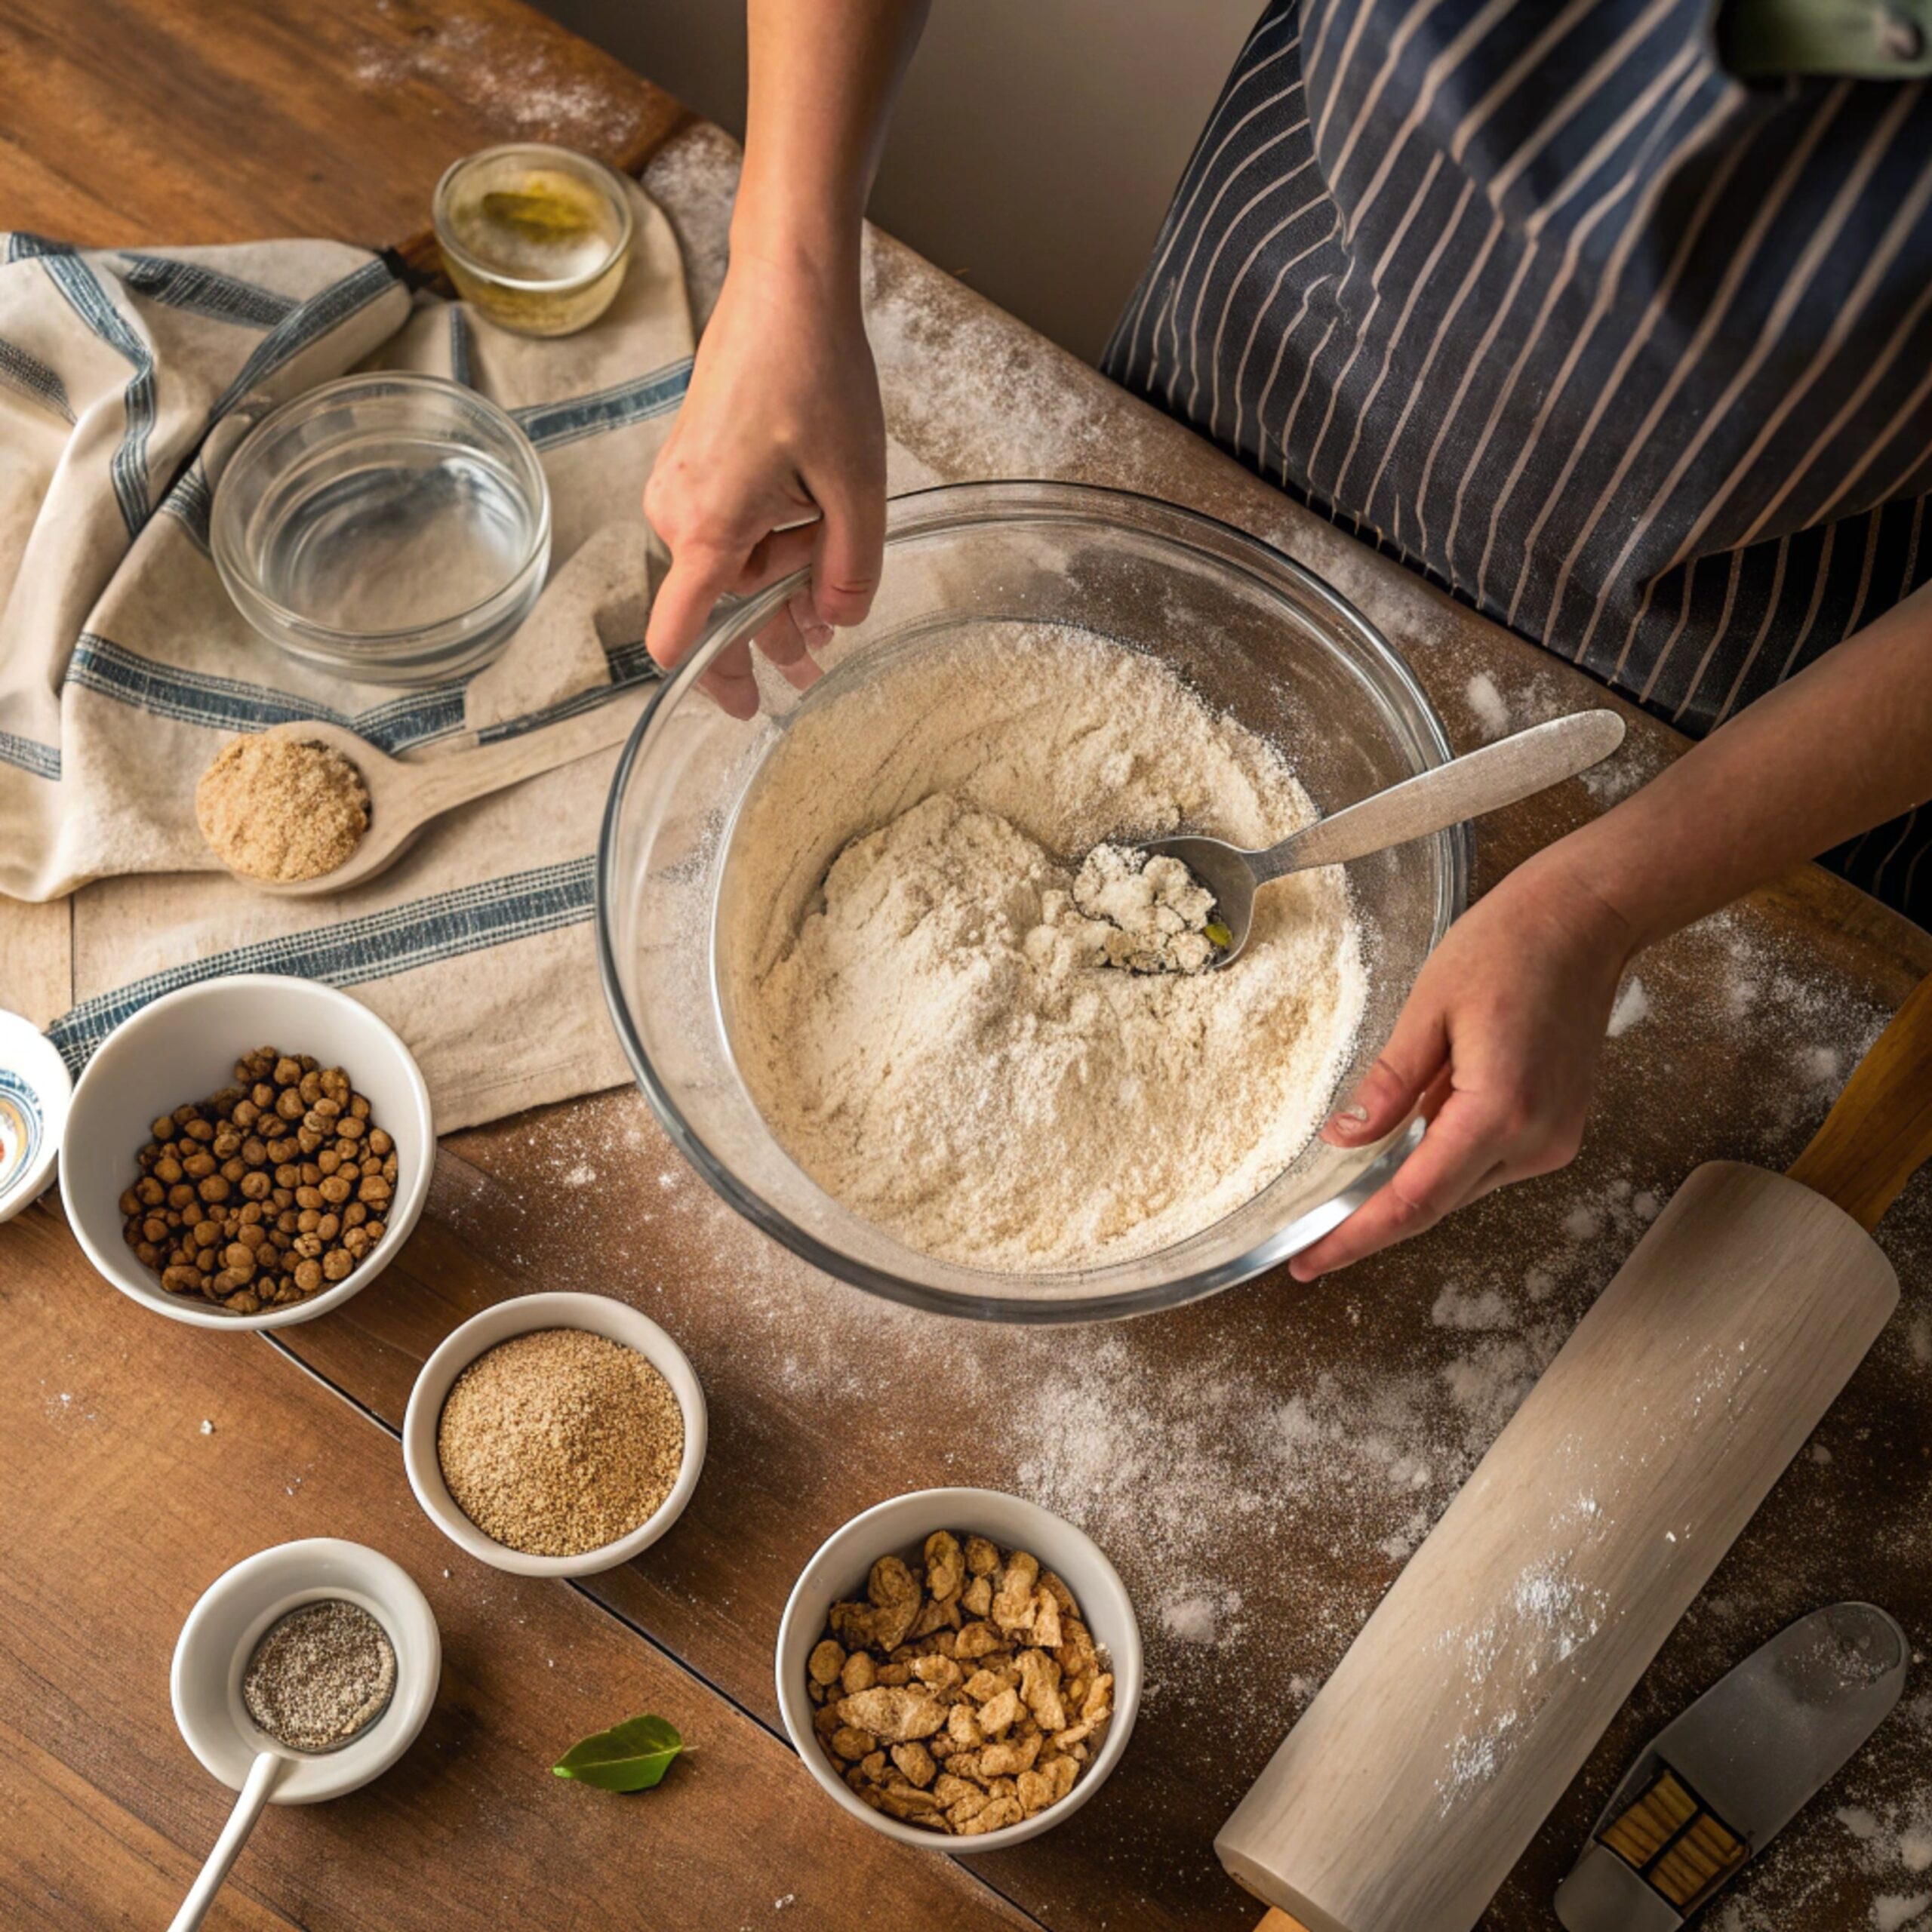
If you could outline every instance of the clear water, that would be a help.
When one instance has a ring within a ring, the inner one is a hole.
[[[528,558],[537,527],[531,507],[502,469],[474,454],[446,451],[426,460],[421,450],[370,452],[352,468],[311,471],[262,505],[257,566],[267,595],[304,619],[332,629],[364,634],[396,632],[439,623],[476,607],[506,586]]]

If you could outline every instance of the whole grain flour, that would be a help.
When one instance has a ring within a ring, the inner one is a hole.
[[[721,935],[733,1046],[752,1095],[786,1151],[832,1196],[926,1254],[1004,1271],[1057,1272],[1118,1261],[1176,1243],[1238,1209],[1287,1167],[1312,1138],[1348,1060],[1367,989],[1359,931],[1339,870],[1297,875],[1260,897],[1249,948],[1229,969],[1196,976],[1138,974],[1104,964],[1106,930],[1074,903],[1078,862],[1100,841],[1198,829],[1251,846],[1272,843],[1313,817],[1313,807],[1278,750],[1199,700],[1161,663],[1084,632],[1017,623],[986,626],[804,709],[767,758],[734,835]]]

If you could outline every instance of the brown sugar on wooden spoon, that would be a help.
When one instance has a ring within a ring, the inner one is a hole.
[[[211,848],[231,870],[251,878],[280,882],[316,878],[339,869],[358,847],[369,826],[370,793],[357,767],[340,752],[325,743],[272,734],[254,734],[232,739],[219,751],[197,783],[195,800],[198,824]]]

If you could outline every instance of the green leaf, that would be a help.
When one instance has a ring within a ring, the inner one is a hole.
[[[1225,949],[1230,945],[1232,937],[1231,929],[1225,924],[1217,921],[1210,921],[1203,928],[1205,936],[1217,947]]]
[[[552,1768],[554,1774],[613,1792],[632,1792],[655,1788],[685,1746],[678,1730],[663,1718],[648,1715],[636,1717],[579,1742]]]

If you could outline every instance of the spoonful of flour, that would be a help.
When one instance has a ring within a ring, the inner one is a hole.
[[[1211,966],[1228,937],[1226,929],[1214,924],[1214,897],[1182,860],[1166,855],[1149,855],[1134,848],[1109,842],[1094,847],[1075,875],[1072,888],[1073,903],[1094,926],[1101,963],[1142,973],[1199,973]]]
[[[1189,827],[1252,845],[1278,840],[1315,815],[1281,752],[1198,698],[1162,663],[1081,632],[1011,623],[989,626],[802,709],[769,754],[740,811],[719,909],[721,984],[732,1045],[752,1097],[784,1149],[826,1192],[920,1251],[1005,1272],[1057,1272],[1121,1260],[1173,1244],[1236,1210],[1282,1173],[1314,1135],[1348,1062],[1367,986],[1358,925],[1339,869],[1297,874],[1257,905],[1254,933],[1241,958],[1213,974],[1204,893],[1183,866],[1175,881],[1103,842]],[[1159,957],[1183,970],[1116,970]],[[1091,854],[1077,874],[1061,854]]]

